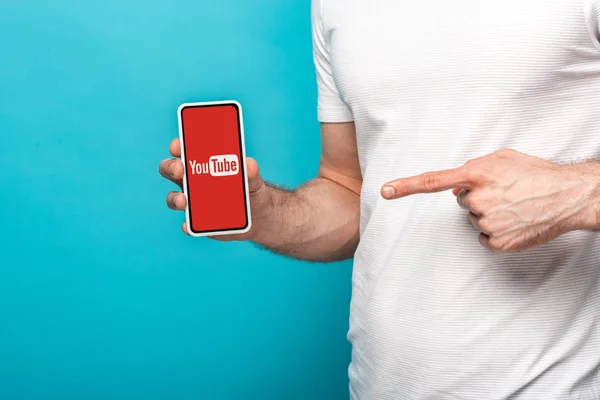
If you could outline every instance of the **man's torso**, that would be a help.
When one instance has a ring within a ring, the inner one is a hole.
[[[475,232],[450,192],[414,196],[390,202],[379,197],[381,184],[393,179],[453,167],[505,147],[553,161],[570,162],[600,157],[600,48],[594,39],[593,8],[582,0],[424,1],[323,0],[324,30],[330,42],[332,72],[340,95],[352,112],[356,125],[360,162],[364,180],[361,198],[361,241],[355,257],[349,338],[354,346],[350,371],[352,398],[367,399],[600,399],[600,236],[591,232],[571,232],[538,249],[518,254],[492,255],[480,246]]]

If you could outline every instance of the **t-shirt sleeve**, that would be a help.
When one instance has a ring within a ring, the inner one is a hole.
[[[592,41],[595,46],[600,50],[600,0],[584,0],[585,6],[587,28],[590,35]]]
[[[330,60],[328,37],[325,33],[323,21],[323,7],[322,0],[312,0],[311,7],[312,36],[313,46],[313,55],[316,72],[318,95],[317,117],[319,121],[324,123],[349,122],[353,121],[353,116],[348,106],[342,101],[335,83],[333,77]]]

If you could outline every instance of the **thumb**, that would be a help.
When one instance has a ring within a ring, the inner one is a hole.
[[[255,159],[251,158],[252,157],[247,157],[246,162],[247,166],[248,182],[250,195],[260,189],[264,183],[260,175],[258,165]]]

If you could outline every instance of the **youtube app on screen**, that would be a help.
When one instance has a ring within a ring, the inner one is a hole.
[[[184,182],[184,192],[187,198],[186,220],[189,233],[196,236],[204,236],[243,233],[249,230],[251,224],[243,129],[242,109],[240,104],[234,101],[227,102],[187,103],[180,106],[178,110],[180,138],[182,149],[182,161],[185,167]]]

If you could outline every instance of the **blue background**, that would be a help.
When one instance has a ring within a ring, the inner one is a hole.
[[[179,231],[184,214],[166,209],[165,195],[175,187],[158,176],[157,165],[168,153],[168,144],[177,134],[176,109],[181,102],[236,99],[244,105],[248,154],[257,159],[264,178],[291,188],[314,176],[318,164],[320,143],[316,115],[316,89],[311,53],[309,0],[149,0],[59,1],[1,0],[0,11],[0,399],[347,399],[347,368],[351,350],[346,338],[350,292],[351,262],[324,265],[299,262],[268,253],[248,243],[225,243],[187,237]]]

